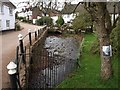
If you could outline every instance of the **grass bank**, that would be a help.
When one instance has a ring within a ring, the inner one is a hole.
[[[93,43],[96,39],[96,35],[94,34],[85,34],[83,45],[83,49],[82,56],[81,58],[80,56],[79,63],[81,67],[76,69],[77,70],[73,70],[75,71],[69,75],[68,78],[65,79],[61,84],[56,87],[59,88],[118,88],[118,59],[116,57],[112,58],[112,62],[114,73],[113,77],[110,79],[106,81],[102,81],[100,78],[100,57],[98,53],[96,54],[92,54],[91,51],[91,47],[93,44]]]

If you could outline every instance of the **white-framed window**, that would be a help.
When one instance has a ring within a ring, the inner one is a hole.
[[[10,27],[10,20],[6,20],[6,27]]]
[[[12,15],[13,13],[13,12],[12,8],[9,8],[9,14]]]
[[[70,15],[68,13],[67,18],[70,18]]]
[[[0,3],[0,4],[0,12],[3,13],[4,9],[3,11],[4,7],[2,3]]]
[[[0,27],[3,26],[1,25],[2,21],[0,19]]]

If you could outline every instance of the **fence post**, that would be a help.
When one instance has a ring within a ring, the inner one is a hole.
[[[35,40],[37,40],[37,31],[36,33],[37,30],[35,28],[34,32],[35,30]]]
[[[18,35],[19,39],[20,46],[20,50],[22,57],[22,62],[25,64],[26,63],[25,58],[24,51],[23,42],[23,38],[22,34],[20,34]]]
[[[7,66],[8,71],[9,69],[8,73],[10,77],[11,86],[12,90],[17,90],[17,79],[16,74],[17,70],[16,72],[17,65],[13,62],[10,62]]]
[[[31,33],[31,29],[28,29],[29,36],[29,40],[31,46],[32,44]]]

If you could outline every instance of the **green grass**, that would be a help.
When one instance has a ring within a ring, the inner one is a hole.
[[[106,81],[102,81],[100,78],[100,58],[99,54],[92,54],[91,52],[91,48],[92,44],[96,39],[96,38],[95,34],[85,34],[85,36],[83,44],[83,51],[82,56],[81,58],[80,56],[79,63],[81,67],[76,69],[76,70],[72,71],[74,72],[70,74],[61,84],[56,87],[59,88],[118,88],[118,60],[115,56],[112,60],[113,67],[114,73],[114,74],[112,78]]]

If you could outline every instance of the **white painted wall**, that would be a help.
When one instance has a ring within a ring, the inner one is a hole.
[[[50,18],[54,19],[53,20],[53,24],[55,25],[58,18],[58,16],[54,16]],[[42,18],[38,16],[37,19],[33,19],[33,24],[35,24],[37,22],[35,21],[39,19]]]
[[[50,18],[54,19],[53,20],[53,24],[55,25],[58,18],[58,16],[54,16]]]
[[[21,13],[18,13],[18,17],[27,17],[27,14],[23,12],[19,12]]]
[[[0,11],[0,16],[1,24],[0,31],[12,29],[15,29],[15,12],[13,7],[12,9],[13,13],[11,15],[9,12],[9,7],[5,5],[3,5],[3,12]],[[6,20],[10,20],[10,27],[6,27]],[[1,7],[1,6],[0,5],[0,7]]]
[[[65,23],[69,22],[75,18],[76,17],[72,14],[63,14],[62,16],[65,22]]]
[[[112,25],[114,22],[113,23],[114,15],[114,14],[112,14],[111,17]],[[116,14],[115,17],[115,19],[120,15],[118,14]]]

